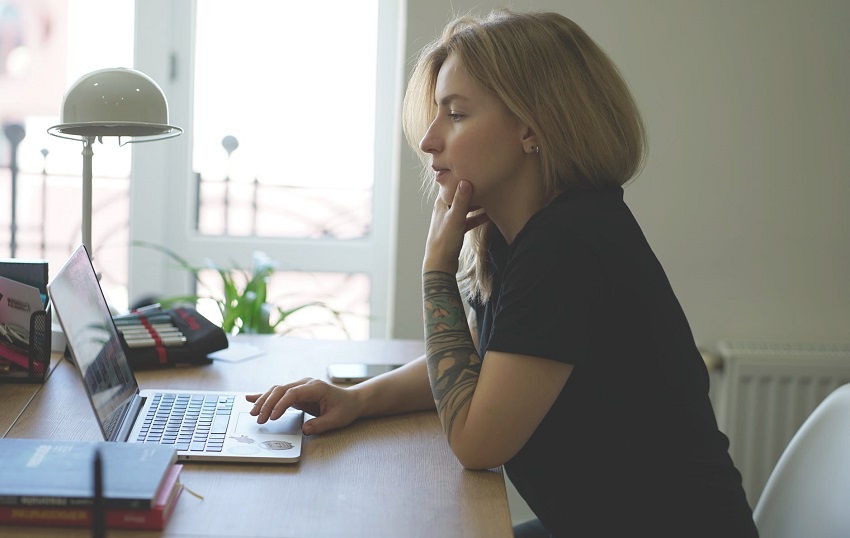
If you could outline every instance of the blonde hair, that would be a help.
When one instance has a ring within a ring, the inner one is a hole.
[[[642,118],[626,83],[616,66],[602,49],[573,21],[557,13],[545,12],[520,13],[500,8],[481,19],[466,16],[457,18],[446,26],[441,36],[422,50],[409,80],[403,103],[403,127],[407,141],[423,160],[423,176],[428,174],[429,157],[417,147],[436,114],[434,95],[437,75],[449,54],[454,54],[473,78],[497,95],[519,120],[530,127],[537,136],[545,191],[551,197],[563,190],[584,190],[624,184],[638,173],[646,156],[646,135]],[[461,261],[460,279],[467,286],[472,297],[487,301],[491,293],[492,278],[487,249],[493,224],[489,223],[467,234]]]

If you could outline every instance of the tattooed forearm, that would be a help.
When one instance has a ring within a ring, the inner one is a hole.
[[[466,319],[462,301],[455,276],[444,272],[433,271],[423,274],[423,287],[426,353],[429,377],[438,413],[446,434],[450,438],[458,414],[472,398],[478,379],[481,367],[481,361],[473,342]]]

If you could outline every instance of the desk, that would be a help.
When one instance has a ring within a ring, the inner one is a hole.
[[[8,434],[9,430],[43,385],[41,383],[7,382],[0,382],[0,437],[4,437]],[[59,360],[58,355],[51,359],[50,366],[48,370],[47,376],[48,378],[57,365]]]
[[[26,383],[4,383],[0,385],[0,436],[4,436],[15,422],[19,416],[25,409],[37,392],[41,385]]]
[[[345,429],[306,438],[301,461],[293,465],[185,463],[182,479],[187,487],[205,497],[201,500],[184,491],[163,536],[294,537],[352,536],[401,537],[512,536],[507,497],[502,471],[464,471],[448,447],[435,411],[361,420]],[[261,346],[267,353],[238,363],[219,362],[203,367],[138,372],[141,387],[262,391],[272,384],[305,377],[325,378],[324,368],[330,361],[397,362],[419,357],[424,347],[422,342],[385,340],[353,341],[325,341],[256,336],[233,338],[233,342]],[[5,436],[16,438],[57,438],[97,440],[102,438],[73,365],[64,360],[59,362],[43,387],[37,392]],[[0,536],[56,536],[57,529],[27,527],[0,527]],[[111,531],[110,536],[156,537],[158,533]],[[61,529],[61,536],[87,536],[87,530]]]

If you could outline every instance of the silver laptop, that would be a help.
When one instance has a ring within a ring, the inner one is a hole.
[[[291,408],[280,419],[259,425],[249,412],[253,405],[245,399],[245,393],[163,389],[140,389],[124,351],[93,266],[85,247],[81,244],[48,285],[48,293],[105,439],[118,442],[148,442],[174,445],[179,460],[202,461],[293,463],[300,459],[303,440],[302,430],[303,412]]]

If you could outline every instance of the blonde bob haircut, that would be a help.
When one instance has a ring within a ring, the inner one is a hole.
[[[471,77],[498,96],[512,113],[536,134],[545,192],[552,198],[559,192],[621,186],[640,171],[646,153],[645,128],[636,104],[622,75],[606,53],[573,21],[557,13],[545,12],[520,13],[500,8],[481,19],[466,16],[457,18],[446,26],[441,36],[422,50],[411,74],[403,102],[403,128],[408,142],[423,161],[426,186],[434,187],[429,172],[430,157],[419,149],[419,143],[436,115],[435,90],[437,75],[449,55],[454,53]],[[494,225],[489,223],[467,234],[459,277],[474,298],[486,301],[491,293],[491,276],[487,251],[488,239]]]

